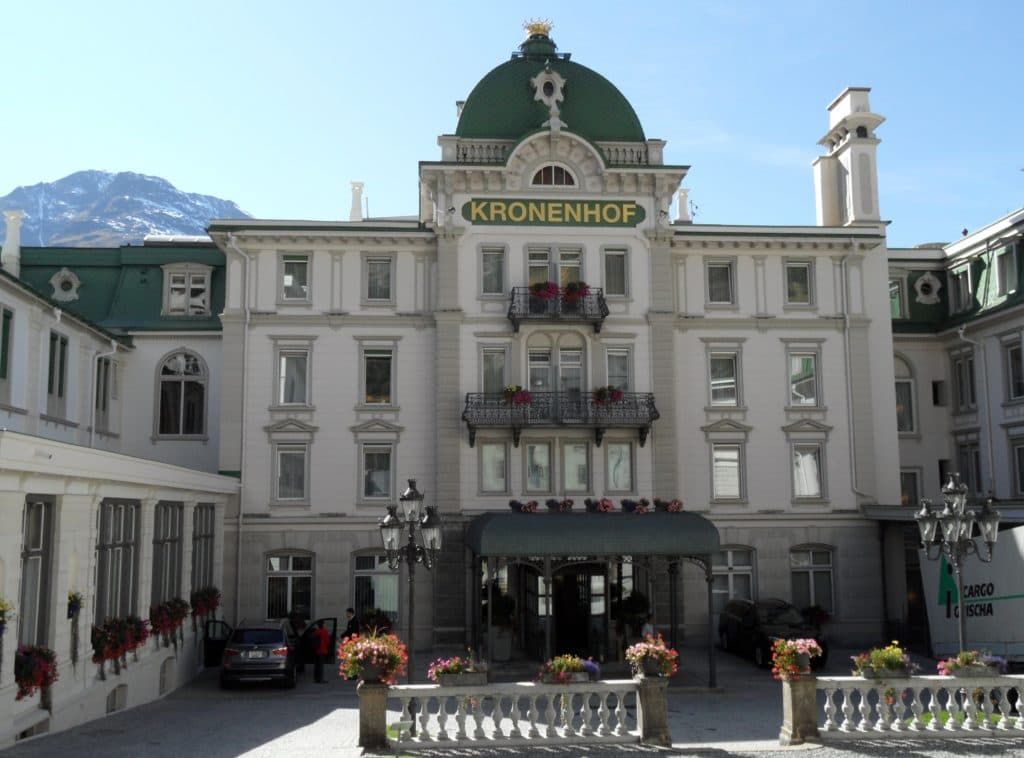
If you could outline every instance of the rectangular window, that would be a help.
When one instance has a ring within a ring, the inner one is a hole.
[[[811,305],[813,301],[812,294],[812,264],[808,262],[796,262],[790,261],[785,263],[786,295],[786,303],[790,305]]]
[[[276,499],[280,501],[302,501],[307,499],[307,480],[308,446],[304,444],[280,444],[275,446],[277,463],[277,474]]]
[[[354,569],[353,608],[364,627],[375,620],[379,623],[382,616],[393,626],[397,625],[399,620],[399,578],[397,570],[393,570],[388,567],[386,557],[382,555],[362,555],[354,557]]]
[[[630,379],[631,371],[631,356],[629,348],[608,348],[606,352],[607,368],[607,384],[614,386],[624,392],[630,391],[631,385]]]
[[[547,282],[551,279],[550,272],[550,251],[545,248],[530,248],[528,251],[528,276],[530,285]]]
[[[282,405],[308,405],[308,373],[309,351],[303,350],[301,351],[280,351],[279,356],[279,380],[278,403]]]
[[[753,600],[753,551],[745,548],[731,548],[718,551],[713,557],[712,567],[713,579],[712,593],[714,613],[722,613],[727,602],[732,599]]]
[[[563,488],[565,492],[570,493],[588,492],[589,488],[589,468],[588,447],[587,443],[566,443],[562,450]]]
[[[190,271],[188,265],[182,270],[165,270],[165,315],[185,315],[189,316],[208,315],[210,311],[209,301],[210,275],[207,267],[201,267],[203,271]]]
[[[825,549],[793,550],[790,555],[792,588],[792,602],[799,610],[816,604],[829,614],[834,614],[832,551]]]
[[[904,506],[917,508],[920,502],[919,487],[919,477],[917,471],[900,471],[901,498],[901,505]]]
[[[632,443],[626,442],[607,442],[607,490],[618,492],[633,492],[632,467]]]
[[[905,433],[911,433],[915,431],[915,425],[912,382],[908,380],[895,380],[895,386],[897,431]]]
[[[487,394],[501,394],[506,384],[505,372],[506,352],[504,348],[484,348],[482,352],[482,391]]]
[[[818,499],[823,497],[821,461],[821,446],[801,444],[793,446],[793,476],[794,498],[799,499],[809,498]]]
[[[900,278],[889,279],[890,315],[892,319],[901,319],[905,317],[904,311],[903,280]]]
[[[1005,351],[1007,368],[1007,394],[1009,399],[1019,399],[1024,397],[1024,365],[1022,365],[1022,348],[1020,343],[1007,346]]]
[[[1024,443],[1016,442],[1013,447],[1014,463],[1016,470],[1016,495],[1024,495]]]
[[[392,494],[392,455],[393,451],[391,445],[365,445],[362,450],[364,475],[363,498],[383,499],[390,498]]]
[[[978,493],[982,491],[981,461],[980,448],[976,443],[959,445],[957,449],[959,471],[963,483],[967,485],[969,493]]]
[[[528,355],[529,389],[532,392],[551,391],[551,354],[548,349],[543,350],[530,350]]]
[[[966,267],[951,274],[951,278],[950,297],[952,312],[956,313],[969,310],[972,304],[971,293],[970,270]]]
[[[627,250],[622,248],[609,248],[604,251],[604,268],[605,272],[604,287],[604,294],[608,297],[624,297],[628,294],[627,287]]]
[[[738,499],[742,498],[740,459],[740,444],[712,444],[712,472],[713,498],[718,500],[725,499]]]
[[[481,468],[481,491],[488,493],[504,493],[508,491],[507,482],[507,445],[503,443],[484,443],[480,444]]]
[[[482,294],[489,295],[504,295],[504,274],[505,252],[504,247],[485,247],[482,251]]]
[[[181,595],[181,579],[183,504],[161,502],[156,505],[154,513],[154,525],[151,604],[156,605]]]
[[[734,304],[734,266],[732,262],[707,262],[706,267],[708,304]]]
[[[310,296],[309,283],[309,255],[284,255],[282,259],[282,300],[289,301],[308,301]]]
[[[95,390],[95,427],[100,430],[110,430],[112,400],[114,391],[114,375],[116,364],[109,358],[98,358],[96,365]]]
[[[1011,246],[1003,249],[997,256],[997,295],[1002,296],[1016,292],[1018,287],[1017,278],[1017,268],[1015,248]]]
[[[559,274],[558,285],[564,289],[568,283],[582,281],[582,251],[575,249],[564,249],[559,251]]]
[[[392,289],[392,271],[393,259],[389,257],[367,257],[366,262],[366,274],[367,280],[366,300],[373,301],[391,302],[393,296]]]
[[[392,405],[392,385],[393,351],[388,349],[366,349],[363,354],[364,362],[365,389],[363,403],[370,405]]]
[[[711,406],[738,406],[738,388],[737,355],[733,353],[710,353],[709,360]]]
[[[95,623],[100,624],[108,617],[123,617],[136,612],[135,592],[136,588],[137,536],[139,505],[130,502],[104,501],[98,511],[98,526]]]
[[[575,348],[562,348],[559,352],[559,391],[581,392],[583,383],[583,359],[582,350]]]
[[[932,381],[932,398],[933,406],[944,406],[947,404],[946,393],[946,383],[942,380]]]
[[[549,443],[528,443],[526,447],[526,473],[527,477],[526,490],[534,492],[548,492],[552,491],[551,480],[551,448]]]
[[[211,504],[198,504],[193,510],[192,564],[191,579],[193,590],[213,586],[213,569],[215,526],[215,506]]]
[[[68,349],[68,338],[51,331],[49,342],[48,376],[47,383],[47,415],[63,418],[66,413],[66,393]]]
[[[956,387],[957,411],[962,412],[975,408],[976,402],[973,355],[962,355],[954,359],[954,376]]]
[[[789,353],[790,372],[789,377],[791,391],[790,396],[790,405],[795,406],[816,406],[820,404],[817,383],[817,353]]]
[[[23,516],[23,540],[21,558],[22,571],[20,605],[17,609],[18,624],[18,643],[24,645],[48,645],[48,609],[51,604],[51,580],[53,525],[53,503],[26,500]]]
[[[0,401],[6,400],[6,395],[2,389],[10,376],[11,357],[13,338],[13,311],[0,307]]]
[[[308,555],[285,555],[269,556],[267,560],[267,607],[266,618],[271,619],[285,618],[294,612],[305,620],[312,617],[312,590],[313,558]]]

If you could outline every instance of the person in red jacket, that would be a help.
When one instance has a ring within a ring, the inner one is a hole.
[[[327,683],[323,676],[324,664],[330,652],[330,635],[324,626],[324,622],[321,620],[317,622],[317,627],[312,633],[312,640],[315,657],[314,670],[314,681],[317,683]]]

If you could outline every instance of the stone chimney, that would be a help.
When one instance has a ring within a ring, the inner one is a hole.
[[[25,212],[18,210],[9,210],[3,212],[6,224],[6,236],[0,256],[0,263],[5,271],[16,278],[20,278],[20,228]]]
[[[363,205],[362,194],[364,186],[363,182],[351,181],[352,197],[349,221],[357,222],[363,220]]]

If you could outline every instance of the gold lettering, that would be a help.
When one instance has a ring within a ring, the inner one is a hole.
[[[519,201],[513,201],[508,206],[508,215],[509,221],[516,223],[521,223],[527,218],[527,212],[526,203]]]
[[[489,203],[486,201],[471,200],[470,205],[470,221],[473,222],[480,221],[485,223],[488,219],[486,212],[486,208]]]
[[[621,218],[621,210],[620,206],[614,203],[608,203],[604,205],[603,212],[603,221],[607,224],[618,224]]]
[[[548,205],[548,221],[551,223],[563,223],[564,219],[563,220],[564,203],[550,202]]]
[[[546,203],[530,202],[528,207],[529,209],[529,221],[531,222],[538,221],[542,223],[546,222]]]
[[[622,210],[622,220],[624,225],[630,225],[633,218],[636,214],[636,203],[624,203]]]
[[[565,217],[566,223],[580,223],[580,203],[576,202],[577,203],[565,203]]]
[[[600,205],[596,202],[589,202],[584,204],[583,215],[583,223],[600,223]]]
[[[491,212],[489,221],[496,222],[500,219],[502,222],[506,221],[506,205],[504,202],[494,201],[490,203]]]

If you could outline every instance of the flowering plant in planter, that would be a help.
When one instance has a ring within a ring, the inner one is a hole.
[[[962,675],[969,672],[982,674],[987,673],[998,674],[1006,672],[1008,667],[1007,661],[1002,657],[985,653],[975,650],[968,650],[938,662],[937,667],[938,673],[943,676],[951,676]]]
[[[638,500],[624,499],[621,502],[623,511],[632,513],[644,514],[650,512],[650,501],[644,497]]]
[[[346,679],[362,678],[369,667],[376,667],[379,671],[380,681],[389,684],[395,684],[397,677],[405,673],[408,657],[406,645],[394,634],[386,633],[378,633],[374,631],[368,634],[355,634],[345,638],[338,649],[339,669],[340,675]]]
[[[609,385],[596,388],[592,392],[592,396],[593,402],[597,405],[603,405],[622,401],[624,394],[622,390],[613,385]]]
[[[33,694],[37,689],[49,687],[58,680],[59,675],[54,651],[47,647],[39,645],[31,646],[19,646],[16,653],[14,669],[18,691],[16,695],[16,700],[20,700]]]
[[[571,510],[574,504],[573,498],[565,498],[560,500],[555,498],[548,498],[545,503],[548,508],[553,511],[564,512],[572,511]]]
[[[204,617],[213,614],[219,608],[221,600],[221,594],[218,588],[214,586],[209,586],[193,591],[190,596],[190,602],[193,617],[199,616]]]
[[[565,289],[565,297],[568,301],[573,302],[588,295],[591,290],[584,280],[567,282]]]
[[[547,661],[542,665],[539,671],[539,678],[551,680],[560,683],[567,683],[575,679],[574,674],[580,674],[587,673],[585,661],[579,656],[568,654],[564,654]]]
[[[547,282],[536,282],[530,286],[530,294],[535,297],[545,300],[549,300],[557,298],[559,293],[559,288],[557,284],[548,280]]]
[[[683,503],[681,499],[673,499],[669,501],[666,501],[659,498],[654,498],[653,503],[656,511],[663,512],[677,513],[683,511]]]
[[[72,619],[76,617],[82,609],[83,599],[82,593],[74,591],[69,591],[67,598],[67,618]]]
[[[13,617],[13,605],[1,596],[0,597],[0,638],[3,635],[5,630],[7,621]]]
[[[434,682],[440,683],[440,677],[448,674],[455,675],[467,673],[478,673],[483,674],[487,671],[482,665],[475,661],[472,655],[472,649],[466,657],[455,656],[448,658],[439,658],[433,661],[428,668],[428,679]]]
[[[504,397],[506,404],[513,405],[530,405],[533,401],[532,394],[520,385],[514,385],[510,384],[505,386],[503,390]]]
[[[919,667],[911,662],[908,653],[899,645],[898,641],[893,641],[888,645],[882,648],[875,648],[870,651],[851,656],[854,668],[852,674],[868,677],[872,676],[876,673],[905,676]]]
[[[656,637],[649,635],[643,640],[628,647],[626,651],[626,659],[630,663],[634,676],[652,668],[661,676],[670,677],[676,674],[678,670],[678,652],[674,649],[667,646],[660,633]]]
[[[526,503],[516,500],[509,500],[509,507],[514,511],[524,513],[535,513],[538,508],[538,502],[533,500],[525,502]]]
[[[614,502],[609,498],[596,499],[588,498],[584,501],[587,512],[614,512]]]
[[[810,664],[810,659],[821,656],[823,652],[819,644],[813,639],[776,639],[772,647],[772,672],[775,679],[782,681],[798,681],[800,674],[805,673]]]
[[[124,620],[127,627],[127,649],[134,652],[144,644],[148,639],[150,635],[149,625],[147,621],[136,615],[130,615]]]
[[[168,602],[164,602],[151,607],[149,617],[150,627],[154,635],[159,635],[163,640],[165,646],[169,645],[169,636],[177,628]]]

